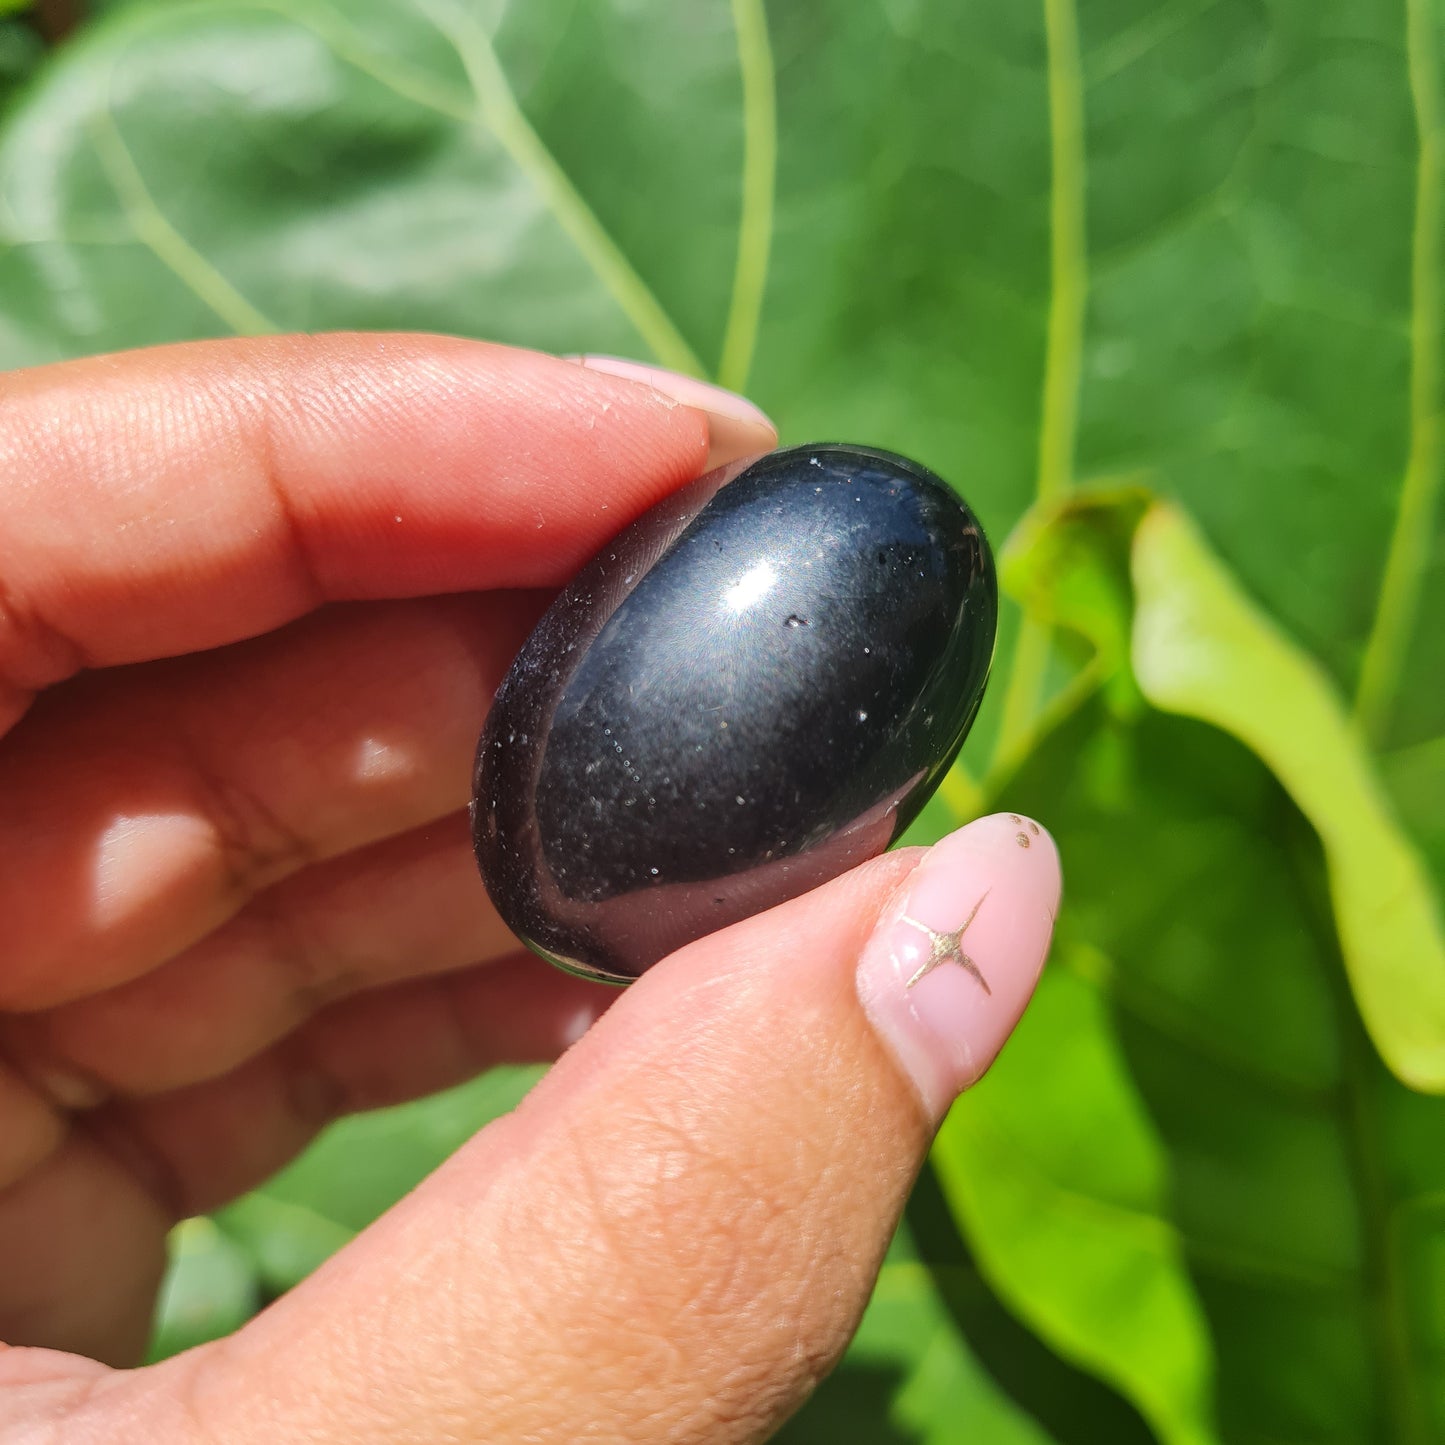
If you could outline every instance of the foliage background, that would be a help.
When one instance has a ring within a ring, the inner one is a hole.
[[[1436,0],[108,0],[71,33],[62,4],[0,22],[0,366],[235,330],[431,328],[553,349],[649,356],[745,388],[779,421],[785,442],[849,438],[913,453],[962,487],[1002,547],[1010,604],[985,713],[920,836],[997,806],[1038,813],[1060,837],[1069,888],[1052,969],[999,1068],[947,1122],[853,1351],[782,1438],[796,1442],[1408,1442],[1445,1440],[1445,953],[1445,550],[1441,539],[1442,15]],[[341,1244],[533,1079],[506,1070],[439,1099],[340,1125],[264,1191],[180,1230],[154,1349],[160,1354],[231,1327]]]

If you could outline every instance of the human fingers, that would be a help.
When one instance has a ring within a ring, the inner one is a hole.
[[[376,334],[242,339],[171,346],[10,373],[0,387],[0,732],[22,713],[37,691],[79,670],[207,649],[267,631],[329,600],[558,585],[601,543],[647,506],[707,467],[773,445],[775,433],[746,403],[717,392],[679,404],[655,388],[540,354],[452,338]],[[709,408],[720,417],[718,448],[710,449]]]
[[[614,989],[561,974],[533,956],[513,953],[512,957],[450,975],[386,987],[328,1006],[281,1043],[218,1079],[150,1099],[120,1100],[74,1114],[50,1108],[48,1127],[22,1115],[22,1131],[0,1135],[0,1343],[74,1351],[115,1364],[133,1364],[143,1349],[164,1262],[166,1230],[180,1218],[214,1207],[259,1184],[300,1151],[326,1124],[342,1114],[402,1101],[460,1082],[496,1064],[550,1061],[617,996]],[[18,1148],[29,1149],[21,1171],[2,1172]],[[9,1417],[0,1398],[0,1424]],[[189,1439],[162,1433],[152,1439]]]
[[[166,1268],[166,1236],[173,1222],[146,1187],[104,1147],[81,1131],[67,1130],[64,1141],[18,1181],[0,1190],[0,1353],[0,1380],[12,1353],[5,1345],[55,1346],[110,1363],[135,1361],[145,1349],[154,1302]],[[11,1402],[0,1387],[0,1442],[11,1445],[3,1427],[13,1418]]]
[[[891,854],[809,895],[688,947],[647,974],[556,1067],[515,1114],[491,1126],[356,1243],[221,1348],[187,1355],[135,1381],[136,1430],[164,1431],[174,1399],[216,1441],[392,1442],[448,1438],[573,1442],[584,1429],[598,1439],[719,1445],[765,1439],[837,1358],[858,1318],[912,1180],[948,1100],[985,1070],[1023,1009],[1044,957],[1060,892],[1057,856],[1048,837],[1027,820],[1001,815],[973,824],[927,853]]]
[[[443,975],[393,985],[330,1004],[276,1045],[224,1075],[155,1097],[114,1101],[86,1115],[86,1130],[128,1163],[173,1219],[206,1212],[257,1186],[296,1156],[327,1125],[344,1116],[424,1097],[499,1065],[549,1062],[570,1046],[618,996],[614,987],[560,973],[529,953],[515,951],[506,958]]]
[[[164,1092],[227,1073],[289,1033],[317,1011],[347,995],[515,953],[517,941],[501,922],[478,879],[466,814],[461,813],[307,869],[261,893],[233,919],[161,966],[120,986],[42,1012],[0,1016],[0,1056],[63,1108],[91,1108],[113,1096],[142,1096]]]
[[[0,748],[0,916],[6,919],[0,966],[0,1008],[22,1012],[51,1007],[143,975],[208,934],[264,888],[310,865],[443,817],[466,803],[477,734],[499,681],[541,606],[533,594],[482,595],[332,607],[269,636],[205,654],[101,674],[49,693]]]

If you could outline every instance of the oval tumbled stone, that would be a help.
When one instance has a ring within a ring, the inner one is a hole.
[[[472,804],[474,844],[482,876],[501,917],[530,947],[567,969],[624,983],[687,942],[812,888],[887,848],[914,817],[950,765],[979,707],[994,647],[997,602],[993,558],[976,516],[934,473],[904,458],[868,448],[823,445],[785,449],[715,472],[664,500],[616,537],[559,595],[520,652],[499,690],[479,743]]]

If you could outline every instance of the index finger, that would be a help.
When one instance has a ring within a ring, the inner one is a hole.
[[[548,356],[465,340],[426,336],[346,334],[195,343],[73,362],[14,374],[0,381],[0,732],[36,691],[80,669],[185,653],[259,634],[330,600],[556,585],[636,514],[719,459],[709,454],[709,414],[651,389]],[[768,427],[756,423],[744,450],[764,450],[774,443]]]

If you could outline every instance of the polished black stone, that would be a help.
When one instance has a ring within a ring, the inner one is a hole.
[[[497,694],[478,748],[473,797],[474,843],[483,878],[503,919],[529,946],[570,970],[626,982],[684,943],[809,889],[885,849],[915,816],[953,759],[979,707],[995,643],[996,583],[990,550],[975,515],[930,471],[898,456],[862,448],[824,445],[783,450],[713,473],[649,511],[610,543],[559,596],[522,649]]]

